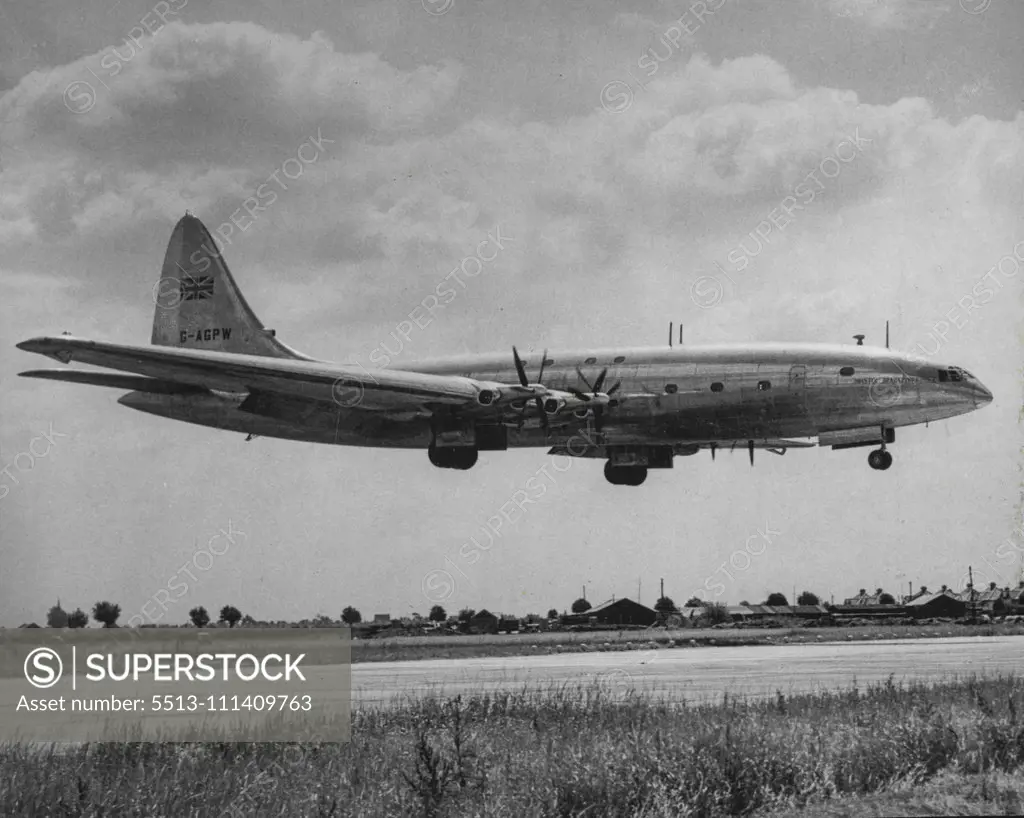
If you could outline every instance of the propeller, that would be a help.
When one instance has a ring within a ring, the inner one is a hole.
[[[513,355],[516,371],[520,382],[523,387],[530,386],[523,362],[519,355],[515,346],[513,346]],[[541,420],[541,424],[546,434],[549,430],[549,425],[547,417],[543,407],[543,399],[538,396],[535,401]],[[538,377],[538,384],[540,383],[543,376],[544,367],[547,359],[547,349],[545,349],[542,358],[540,370]]]
[[[604,368],[592,385],[580,368],[576,366],[576,371],[579,377],[588,386],[589,393],[570,387],[568,391],[583,402],[591,402],[600,395],[610,398],[621,386],[621,380],[616,382],[607,392],[602,393],[602,388],[608,372],[608,367]],[[595,422],[595,430],[600,438],[601,434],[604,404],[596,403],[592,410]]]
[[[754,459],[754,448],[755,448],[753,440],[748,440],[748,445],[749,457],[751,466],[753,465]]]

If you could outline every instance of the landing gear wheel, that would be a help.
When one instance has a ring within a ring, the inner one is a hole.
[[[428,449],[428,456],[432,464],[437,467],[461,470],[468,470],[476,464],[478,459],[478,450],[474,447],[436,447],[432,445]]]
[[[893,459],[892,455],[886,450],[882,449],[872,450],[868,457],[868,462],[871,468],[877,470],[886,470],[892,465]]]
[[[604,473],[607,481],[614,485],[625,485],[638,486],[644,483],[646,479],[648,470],[646,466],[614,466],[610,460],[605,463]]]

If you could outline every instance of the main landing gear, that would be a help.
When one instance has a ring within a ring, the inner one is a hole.
[[[610,460],[605,463],[604,472],[607,481],[612,484],[617,485],[623,485],[638,486],[644,483],[646,479],[648,470],[647,466],[614,466]]]
[[[476,447],[468,446],[452,447],[454,446],[438,447],[431,445],[428,449],[428,456],[432,464],[437,467],[461,470],[468,470],[476,464],[478,459],[478,451]]]
[[[868,462],[871,468],[877,470],[886,470],[892,465],[893,459],[892,455],[884,448],[880,448],[869,453]]]

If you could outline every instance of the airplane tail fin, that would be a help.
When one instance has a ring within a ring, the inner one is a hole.
[[[249,306],[228,269],[212,236],[199,219],[187,213],[176,225],[167,247],[160,278],[154,293],[156,305],[151,341],[153,345],[217,351],[277,358],[307,358],[277,340],[273,330],[267,330]]]

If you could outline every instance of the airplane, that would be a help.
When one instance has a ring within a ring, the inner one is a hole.
[[[674,457],[746,447],[753,466],[755,448],[783,455],[789,448],[878,446],[867,457],[872,470],[889,469],[896,427],[930,422],[970,412],[992,402],[992,393],[967,370],[864,344],[860,334],[856,344],[762,343],[671,347],[665,348],[592,349],[572,352],[485,354],[393,365],[370,371],[356,364],[336,364],[311,358],[285,345],[255,315],[234,280],[213,237],[199,219],[188,212],[174,227],[154,294],[156,306],[150,345],[124,345],[69,336],[36,337],[16,346],[57,360],[110,368],[118,373],[60,369],[22,371],[21,376],[129,390],[117,402],[141,412],[248,435],[349,446],[426,449],[433,466],[463,471],[476,465],[479,452],[544,446],[551,454],[605,460],[604,474],[610,484],[640,486],[651,469],[673,468]]]

